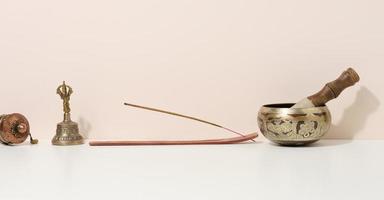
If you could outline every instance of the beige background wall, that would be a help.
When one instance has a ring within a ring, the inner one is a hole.
[[[384,98],[383,83],[384,49],[383,2],[379,1],[326,0],[322,1],[298,0],[294,1],[278,0],[143,0],[139,1],[93,0],[68,0],[64,1],[44,0],[1,0],[0,5],[0,76],[1,90],[0,113],[22,112],[30,119],[33,133],[41,139],[49,139],[54,135],[56,123],[62,119],[61,101],[54,90],[65,79],[75,90],[72,100],[73,119],[80,122],[82,131],[90,138],[142,139],[205,138],[231,135],[212,127],[160,114],[125,107],[121,104],[126,101],[175,111],[207,119],[243,132],[253,132],[258,130],[256,120],[257,111],[262,104],[280,102],[294,102],[320,89],[324,83],[334,79],[348,66],[354,66],[363,79],[359,85],[346,91],[339,99],[328,104],[334,116],[334,126],[327,137],[334,138],[384,139],[381,127],[384,116],[382,105]]]

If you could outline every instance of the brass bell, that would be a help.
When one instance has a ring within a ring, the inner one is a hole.
[[[84,140],[83,138],[79,133],[78,123],[72,121],[70,115],[70,111],[71,111],[69,103],[70,97],[73,92],[72,88],[64,83],[58,87],[57,90],[57,94],[60,95],[60,96],[63,101],[64,120],[61,122],[57,124],[56,134],[52,140],[52,144],[55,145],[65,146],[68,145],[76,145],[83,144]]]

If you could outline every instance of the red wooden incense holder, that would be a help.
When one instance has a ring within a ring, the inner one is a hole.
[[[210,145],[227,144],[231,144],[240,143],[248,141],[253,141],[259,134],[255,133],[245,135],[220,125],[197,118],[193,117],[172,112],[162,110],[154,108],[147,107],[133,104],[125,103],[124,105],[138,108],[152,111],[157,112],[168,114],[204,123],[220,128],[233,133],[239,135],[238,137],[218,139],[198,140],[190,140],[160,141],[155,140],[153,141],[93,141],[89,142],[89,145],[94,146],[118,146],[141,145]]]

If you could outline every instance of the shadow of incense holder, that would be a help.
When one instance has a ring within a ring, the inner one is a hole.
[[[225,130],[238,135],[237,137],[229,138],[218,139],[200,140],[186,140],[164,141],[93,141],[89,142],[89,145],[94,146],[117,146],[138,145],[208,145],[229,144],[233,144],[240,143],[248,141],[253,141],[259,134],[255,133],[245,135],[220,125],[197,118],[189,116],[176,113],[148,107],[128,103],[124,103],[124,105],[142,109],[163,113],[192,120],[211,125]]]

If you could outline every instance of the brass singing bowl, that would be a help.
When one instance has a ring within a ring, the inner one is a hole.
[[[295,104],[288,103],[283,104],[271,104],[262,106],[258,114],[258,123],[260,130],[265,137],[271,141],[278,144],[288,146],[300,146],[313,143],[321,139],[329,130],[331,123],[331,114],[326,106],[309,108],[290,108]]]

